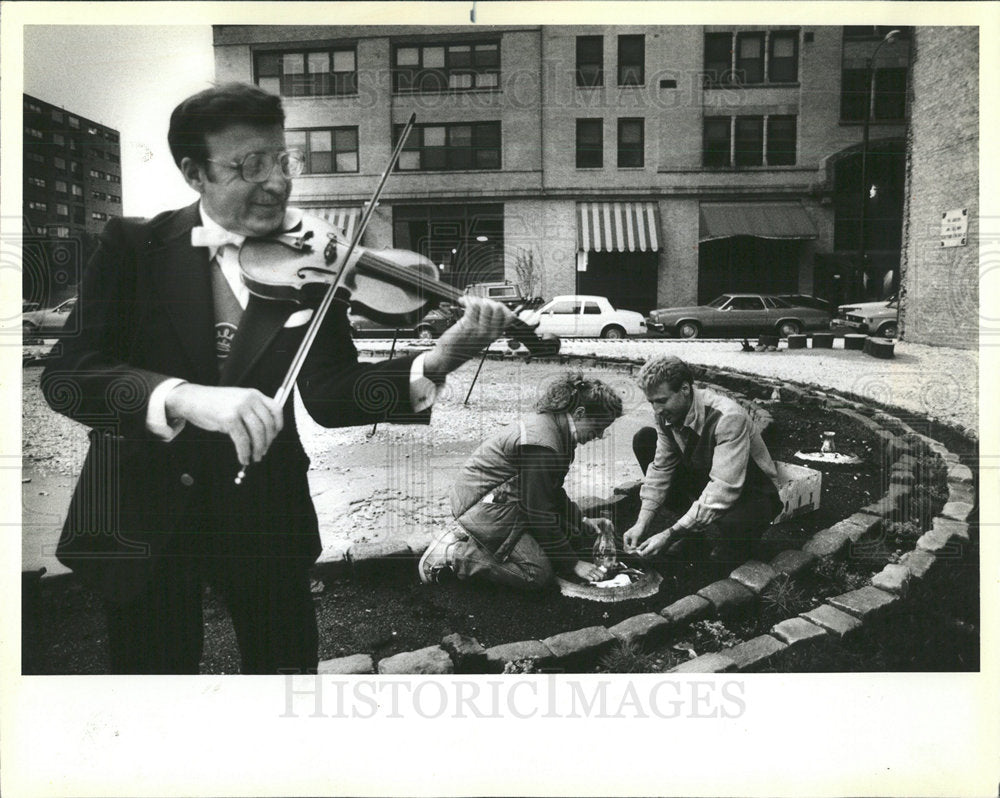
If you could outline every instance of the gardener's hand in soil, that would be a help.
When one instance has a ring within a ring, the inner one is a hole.
[[[578,560],[574,566],[573,571],[576,576],[587,581],[599,581],[603,579],[605,574],[602,570],[593,564],[583,560]]]
[[[672,539],[672,530],[668,529],[650,537],[639,545],[636,552],[639,556],[645,558],[652,557],[666,548],[670,543]]]
[[[448,374],[476,355],[493,341],[501,336],[514,317],[513,313],[502,304],[493,300],[474,297],[464,297],[458,301],[465,309],[462,317],[442,334],[434,348],[424,358],[424,375],[430,379],[440,381]]]

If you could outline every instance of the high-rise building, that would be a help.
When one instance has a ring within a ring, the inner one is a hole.
[[[93,237],[101,231],[109,218],[122,215],[121,145],[119,131],[25,93],[23,100],[23,169],[24,297],[42,304],[51,303],[72,293],[81,273],[84,257],[92,245]]]
[[[890,28],[798,25],[626,26],[553,26],[485,27],[215,26],[216,79],[252,82],[284,97],[289,143],[307,153],[307,173],[297,180],[292,200],[350,229],[388,159],[396,137],[411,112],[418,118],[366,234],[366,244],[419,250],[439,265],[443,279],[459,287],[482,280],[521,279],[534,268],[532,294],[590,293],[608,296],[616,306],[638,310],[708,301],[723,291],[752,290],[814,294],[837,302],[890,293],[898,280],[904,181],[910,29],[884,41]],[[869,139],[862,186],[862,144],[866,127]]]

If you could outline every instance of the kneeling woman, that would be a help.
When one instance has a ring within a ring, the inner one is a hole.
[[[581,559],[574,545],[589,546],[598,530],[600,521],[584,518],[580,509],[567,495],[562,485],[575,455],[575,447],[601,437],[614,420],[622,415],[622,399],[604,382],[569,373],[550,385],[536,404],[536,412],[481,444],[463,467],[450,494],[453,515],[457,521],[436,538],[418,563],[422,582],[435,582],[450,572],[460,579],[483,578],[521,589],[539,589],[552,584],[556,573],[588,579],[600,579],[601,573],[591,562]]]

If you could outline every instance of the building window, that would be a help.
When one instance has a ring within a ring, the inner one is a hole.
[[[745,85],[762,83],[764,79],[764,33],[738,33],[736,39],[736,71],[737,77],[741,84]]]
[[[393,75],[393,91],[398,92],[434,92],[450,90],[481,89],[498,88],[500,79],[500,50],[498,41],[456,44],[440,43],[421,45],[398,45],[394,48]]]
[[[763,165],[763,117],[755,116],[745,116],[735,118],[735,132],[734,163],[735,167],[758,166]]]
[[[875,91],[874,106],[871,110],[871,120],[876,121],[900,121],[905,120],[907,68],[878,68],[875,72]],[[867,69],[844,69],[842,73],[841,96],[841,121],[862,121],[870,104],[870,77]]]
[[[80,122],[78,118],[74,116],[69,116],[67,121],[70,128],[75,129],[80,129]]]
[[[400,155],[397,168],[402,171],[479,170],[499,169],[501,165],[501,124],[497,122],[459,123],[439,125],[418,125],[413,128]],[[404,126],[398,124],[394,129],[394,140],[398,138]]]
[[[30,127],[26,127],[25,132],[31,137],[40,140],[42,139],[44,135],[42,131],[35,128]]]
[[[59,238],[68,238],[70,234],[70,228],[63,226],[59,226],[50,228],[50,233]]]
[[[794,165],[796,161],[797,135],[796,127],[797,121],[796,116],[769,116],[767,122],[767,164],[772,166],[779,165]]]
[[[768,82],[774,82],[795,83],[798,79],[797,71],[798,55],[798,31],[789,31],[787,32],[775,32],[770,35],[768,73]]]
[[[79,162],[72,161],[70,165],[70,172],[75,175],[81,175],[81,167]],[[65,162],[62,167],[65,168]],[[60,160],[59,158],[55,160]]]
[[[732,74],[732,33],[706,33],[704,43],[704,67],[706,85],[718,86],[731,82]]]
[[[40,178],[36,177],[28,177],[27,182],[31,185],[41,188],[46,188],[47,184],[45,179]]]
[[[88,174],[92,178],[99,179],[103,177],[103,173],[99,171],[94,169],[90,169]]]
[[[98,128],[91,126],[87,129],[88,134],[92,136],[96,136],[100,134],[99,133]]]
[[[618,37],[618,86],[637,86],[644,85],[644,35],[622,35]]]
[[[27,159],[36,163],[43,164],[45,163],[45,158],[42,154],[32,152],[28,152],[26,155]]]
[[[358,127],[341,127],[320,129],[294,129],[286,131],[286,141],[289,147],[296,148],[302,151],[306,160],[305,174],[323,174],[359,171],[358,146]]]
[[[53,163],[56,169],[61,171],[65,171],[66,167],[66,163],[65,159],[58,157],[53,157]]]
[[[106,221],[108,218],[108,214],[102,212],[95,211],[91,213],[91,219],[95,221]]]
[[[72,184],[71,188],[71,192],[73,196],[79,197],[83,197],[84,192],[82,186],[76,184]]]
[[[729,117],[709,117],[704,120],[703,145],[703,165],[707,167],[726,167],[730,165],[730,137],[731,121]]]
[[[42,108],[38,104],[28,100],[26,100],[24,104],[25,109],[31,111],[38,113],[42,113]]]
[[[617,163],[618,167],[644,167],[644,120],[640,118],[620,118],[618,122],[618,158]]]
[[[576,86],[581,87],[594,87],[603,86],[604,81],[603,68],[603,36],[598,35],[576,36]]]
[[[68,187],[66,182],[61,180],[55,180],[55,191],[61,193],[67,193]]]
[[[92,191],[91,194],[92,199],[100,200],[102,201],[107,199],[107,195],[103,192],[97,191]]]
[[[603,168],[603,119],[576,119],[576,168]]]
[[[357,94],[356,50],[353,46],[320,50],[287,52],[264,52],[255,54],[256,83],[260,88],[273,94],[292,97],[307,96],[339,96]]]
[[[65,138],[62,134],[56,133],[52,133],[52,140],[53,144],[60,147],[65,146]]]
[[[26,204],[30,210],[34,210],[38,211],[47,212],[48,207],[46,202],[42,202],[34,201],[30,201]]]
[[[55,211],[57,216],[69,216],[69,209],[68,205],[61,203],[57,203],[55,206]]]
[[[77,224],[85,224],[85,214],[83,206],[74,206],[73,211],[73,222]]]
[[[51,112],[51,116],[52,120],[56,122],[61,124],[64,120],[63,114],[60,110],[53,109]]]

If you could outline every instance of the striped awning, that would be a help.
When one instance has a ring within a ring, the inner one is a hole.
[[[335,207],[331,208],[311,208],[309,212],[321,217],[342,231],[345,237],[349,240],[353,237],[355,227],[362,214],[362,209],[358,207]]]
[[[798,202],[756,203],[701,203],[699,242],[738,236],[751,236],[770,239],[818,239],[818,233],[815,225],[803,206]]]
[[[660,238],[661,223],[658,203],[654,202],[578,202],[578,249],[583,252],[592,251],[602,252],[655,251],[661,249]]]

